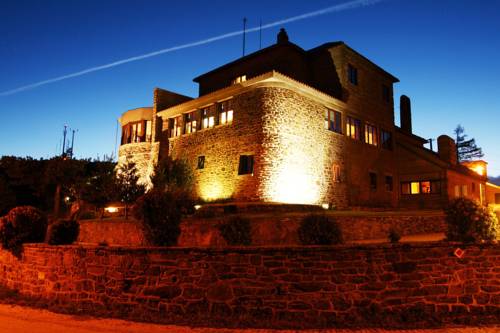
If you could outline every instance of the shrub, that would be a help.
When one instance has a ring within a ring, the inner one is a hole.
[[[31,243],[42,242],[44,241],[47,229],[47,218],[41,211],[34,207],[30,206],[22,206],[11,209],[9,213],[2,218],[0,224],[0,241],[4,249],[10,249],[14,250],[19,249],[23,243]]]
[[[500,226],[496,217],[491,210],[467,198],[458,198],[451,201],[445,211],[446,217],[447,229],[446,236],[448,241],[470,242],[493,241],[497,239],[500,235]]]
[[[218,226],[219,231],[222,237],[224,238],[228,245],[234,246],[239,245],[250,245],[252,241],[251,236],[251,229],[250,220],[238,216],[232,218],[226,222]]]
[[[389,241],[392,243],[396,243],[400,241],[401,237],[400,233],[396,230],[396,229],[392,228],[389,230],[388,237]]]
[[[179,204],[178,199],[177,192],[159,190],[153,189],[140,198],[137,202],[134,211],[136,217],[143,220],[143,225],[146,237],[151,244],[157,246],[173,246],[177,244],[177,240],[180,234],[180,226],[183,207]]]
[[[79,232],[79,223],[74,220],[58,220],[49,226],[48,231],[47,240],[48,244],[53,245],[64,245],[71,244],[77,240]]]
[[[326,245],[339,244],[343,242],[342,233],[340,228],[337,222],[328,218],[326,215],[313,215],[315,214],[307,216],[302,220],[298,229],[298,235],[300,243],[304,245]]]

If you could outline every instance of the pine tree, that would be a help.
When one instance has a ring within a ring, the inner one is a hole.
[[[474,137],[470,139],[466,140],[467,136],[465,133],[464,127],[459,124],[454,131],[456,137],[456,141],[457,157],[459,162],[468,161],[476,159],[479,159],[484,156],[481,148],[476,145]]]
[[[138,183],[139,178],[135,164],[128,160],[124,163],[120,164],[118,168],[117,173],[116,183],[118,188],[119,194],[121,200],[125,205],[125,219],[129,218],[128,217],[128,206],[136,201],[139,197],[145,193],[145,186]]]

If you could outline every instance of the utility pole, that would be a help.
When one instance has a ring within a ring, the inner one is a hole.
[[[70,158],[73,158],[74,150],[73,152],[74,146],[74,142],[75,132],[78,130],[72,130],[72,138],[70,152]]]
[[[243,19],[243,56],[245,56],[245,52],[246,38],[246,24],[247,20],[245,16]]]

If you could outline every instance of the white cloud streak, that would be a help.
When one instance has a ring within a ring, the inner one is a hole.
[[[225,39],[243,34],[243,30],[239,30],[201,40],[171,47],[148,53],[120,60],[110,63],[85,69],[80,71],[57,77],[30,84],[6,91],[0,92],[0,96],[7,96],[16,94],[28,90],[53,83],[95,72],[133,62],[184,49],[198,46]],[[291,17],[259,26],[247,29],[245,32],[250,33],[278,26],[327,14],[368,6],[381,2],[382,0],[355,0],[303,14]]]

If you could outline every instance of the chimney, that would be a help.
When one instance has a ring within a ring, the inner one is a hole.
[[[440,158],[441,159],[446,162],[450,163],[452,165],[456,165],[457,163],[457,154],[455,142],[452,138],[446,135],[442,135],[437,138],[438,145],[438,154]]]
[[[411,102],[409,97],[405,95],[401,95],[400,100],[400,126],[403,131],[410,134],[412,133],[411,107]]]
[[[285,44],[289,42],[289,39],[286,30],[283,28],[281,28],[280,31],[277,36],[277,44]]]

